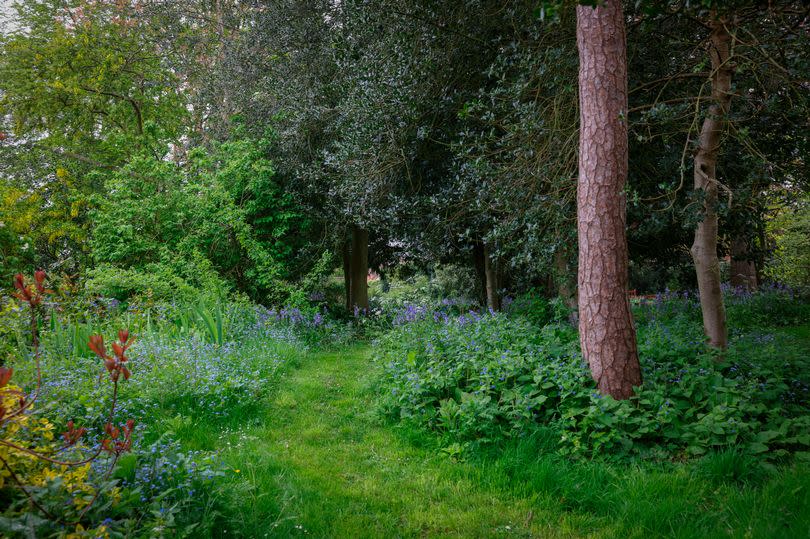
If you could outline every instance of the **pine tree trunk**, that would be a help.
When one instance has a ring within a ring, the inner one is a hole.
[[[703,218],[696,228],[691,252],[696,270],[704,328],[710,346],[723,350],[727,345],[727,334],[725,310],[721,289],[721,279],[719,261],[717,254],[718,234],[718,222],[717,207],[719,187],[716,177],[716,168],[722,133],[730,105],[732,69],[729,63],[731,38],[722,20],[714,19],[709,51],[712,69],[711,84],[712,102],[702,126],[699,141],[699,146],[694,161],[694,189],[703,193]]]
[[[499,293],[499,274],[497,261],[493,261],[488,246],[484,243],[483,250],[483,254],[485,273],[486,285],[487,307],[493,311],[499,311],[501,307],[501,303]]]
[[[750,291],[756,290],[758,285],[758,274],[756,265],[754,261],[750,259],[750,251],[748,243],[744,238],[737,236],[732,240],[731,247],[731,259],[730,278],[732,286],[743,288]]]
[[[627,290],[628,280],[628,250],[625,232],[626,204],[623,190],[628,171],[627,108],[627,79],[625,29],[620,0],[609,0],[598,7],[577,6],[577,40],[579,52],[580,132],[579,173],[577,200],[579,251],[578,274],[579,326],[582,351],[601,393],[621,400],[632,396],[634,386],[641,385],[641,372],[637,354],[636,337]]]
[[[367,310],[369,306],[368,301],[368,287],[367,283],[368,273],[368,231],[359,227],[355,226],[352,233],[351,266],[351,308],[363,309]]]

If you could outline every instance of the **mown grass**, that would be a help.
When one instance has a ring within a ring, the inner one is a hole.
[[[733,452],[713,456],[693,464],[613,464],[565,459],[553,453],[553,441],[540,432],[534,436],[489,449],[459,462],[440,450],[434,436],[381,422],[375,408],[375,385],[379,375],[366,348],[358,347],[335,352],[313,353],[286,371],[268,400],[231,415],[226,425],[195,417],[191,409],[166,423],[189,448],[217,451],[227,464],[228,472],[218,487],[216,537],[683,537],[810,537],[810,468],[799,464],[767,472]]]

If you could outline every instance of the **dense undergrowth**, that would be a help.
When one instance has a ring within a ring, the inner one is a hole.
[[[406,471],[366,468],[378,509],[392,519],[380,534],[396,533],[403,525],[391,511],[415,510],[422,499],[400,499],[390,473],[412,473],[419,486],[438,480],[456,481],[463,468],[472,497],[505,496],[520,507],[543,507],[549,520],[576,518],[571,536],[601,530],[603,536],[667,535],[663,525],[679,528],[710,513],[685,508],[678,498],[708,499],[721,490],[740,512],[756,503],[777,511],[788,502],[776,491],[803,489],[810,446],[810,304],[785,289],[775,288],[752,294],[727,290],[732,345],[722,357],[705,349],[694,295],[669,293],[636,301],[634,310],[645,382],[632,400],[620,402],[599,396],[579,353],[576,334],[563,303],[527,296],[514,299],[504,313],[479,313],[465,300],[375,298],[376,314],[336,317],[321,309],[267,309],[246,303],[154,304],[60,296],[41,319],[43,394],[38,413],[57,437],[68,420],[87,428],[86,445],[100,443],[109,396],[99,378],[102,366],[86,344],[90,336],[128,327],[137,339],[130,352],[131,378],[121,385],[117,410],[135,423],[132,449],[119,460],[108,478],[101,465],[88,468],[85,482],[102,493],[85,518],[86,531],[37,515],[8,481],[0,488],[3,503],[0,530],[10,536],[66,537],[160,537],[257,536],[255,530],[270,527],[269,536],[307,535],[332,536],[345,513],[311,489],[332,491],[332,479],[307,487],[310,493],[290,501],[287,485],[307,478],[356,474],[352,460],[367,448],[376,463],[379,437],[390,437],[391,451],[419,450],[428,467]],[[30,388],[34,375],[23,308],[6,298],[0,319],[4,361],[14,366],[16,382]],[[498,517],[483,510],[457,526],[458,533],[504,533],[521,529],[530,537],[539,523],[485,528]],[[317,381],[288,379],[325,350],[345,356]],[[57,502],[71,500],[70,476],[65,472],[31,488],[34,495]],[[369,385],[360,405],[332,386],[335,377],[356,377]],[[659,489],[666,504],[629,512],[627,503],[646,489]],[[753,530],[801,529],[802,493],[781,524]],[[374,340],[374,364],[352,350],[355,342]],[[336,421],[337,439],[318,441],[325,422]],[[334,417],[318,410],[327,398],[334,398]],[[739,530],[739,519],[722,509],[730,529]],[[694,537],[722,526],[708,519]],[[371,415],[358,418],[355,404]],[[365,503],[349,497],[349,506]]]
[[[468,445],[492,442],[507,437],[524,436],[540,425],[555,431],[559,453],[595,457],[648,457],[678,460],[726,449],[772,461],[792,456],[803,459],[810,457],[810,352],[807,339],[779,327],[810,322],[810,305],[794,298],[791,290],[773,289],[753,295],[730,290],[727,304],[734,330],[729,350],[721,356],[704,347],[695,297],[688,294],[666,294],[640,302],[635,307],[644,383],[632,400],[617,401],[599,394],[580,355],[575,331],[566,321],[562,311],[539,300],[519,303],[512,314],[449,313],[448,309],[405,308],[395,320],[395,328],[377,341],[377,357],[386,367],[384,406],[388,414],[437,430],[451,443]]]
[[[49,440],[57,438],[70,420],[84,429],[83,442],[89,448],[97,447],[104,435],[111,396],[100,375],[103,365],[87,344],[91,335],[109,334],[119,327],[127,327],[137,338],[128,355],[132,376],[120,385],[116,404],[117,414],[135,422],[132,449],[116,460],[113,476],[108,476],[102,461],[80,468],[86,491],[98,490],[99,495],[79,525],[37,514],[6,472],[0,480],[0,533],[12,536],[63,537],[195,536],[210,534],[216,512],[217,480],[235,471],[224,464],[215,451],[185,447],[191,418],[224,430],[253,418],[284,371],[301,360],[313,346],[330,346],[348,340],[347,328],[325,319],[319,311],[303,312],[296,308],[273,310],[242,303],[183,305],[126,305],[114,300],[61,299],[51,301],[39,321],[42,352],[42,392],[36,415],[48,428],[39,433]],[[6,297],[0,318],[5,364],[14,366],[14,378],[30,391],[36,379],[36,364],[31,361],[26,308]],[[36,478],[25,487],[34,498],[58,506],[76,498],[74,470],[45,463],[38,473],[47,479],[37,479],[33,471],[23,478]]]

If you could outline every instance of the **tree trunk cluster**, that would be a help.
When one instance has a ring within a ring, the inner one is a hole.
[[[500,311],[502,307],[501,291],[504,287],[505,281],[505,275],[501,261],[498,257],[493,256],[490,246],[483,242],[477,242],[473,247],[473,257],[479,284],[479,298],[488,309],[494,311]]]

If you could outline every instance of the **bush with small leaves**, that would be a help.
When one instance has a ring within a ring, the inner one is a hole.
[[[15,369],[9,366],[0,367],[0,489],[10,502],[0,515],[0,531],[11,533],[35,530],[41,536],[56,530],[72,529],[74,537],[91,536],[104,536],[106,527],[93,527],[90,512],[103,493],[114,494],[115,486],[109,479],[119,457],[131,449],[134,421],[129,419],[123,427],[114,426],[119,383],[130,378],[126,353],[134,341],[127,330],[119,330],[119,341],[112,344],[113,356],[108,355],[101,335],[90,336],[89,347],[102,359],[112,384],[112,389],[104,433],[96,440],[88,440],[88,428],[78,426],[71,420],[66,423],[66,430],[57,436],[57,428],[50,419],[38,416],[35,406],[42,396],[44,374],[41,369],[41,357],[39,329],[46,296],[53,292],[45,287],[46,273],[41,270],[34,273],[33,283],[29,283],[21,273],[14,277],[15,297],[29,309],[30,354],[36,374],[34,388],[29,391],[10,383]]]

